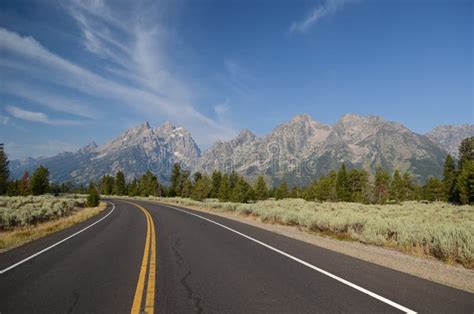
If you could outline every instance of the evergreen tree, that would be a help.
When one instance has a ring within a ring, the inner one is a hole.
[[[19,183],[19,193],[24,196],[29,194],[29,183],[30,179],[29,177],[29,173],[26,169]]]
[[[459,193],[456,182],[457,180],[457,174],[455,162],[452,156],[448,154],[445,160],[444,166],[443,181],[444,188],[445,200],[452,203],[459,203]]]
[[[415,186],[413,182],[413,178],[409,172],[405,172],[402,177],[402,183],[403,187],[402,191],[403,197],[402,195],[403,200],[413,200],[417,199],[416,187]]]
[[[114,183],[114,179],[113,177],[108,175],[104,175],[101,181],[101,193],[105,195],[109,195],[113,194]]]
[[[368,183],[368,179],[369,175],[368,172],[362,169],[353,169],[348,173],[349,189],[350,189],[351,201],[355,202],[364,203],[368,203],[367,195]]]
[[[398,170],[395,170],[393,175],[392,178],[390,188],[390,198],[398,203],[405,200],[404,195],[403,180]]]
[[[116,174],[113,191],[114,194],[119,196],[126,195],[126,185],[124,173],[122,171],[118,171]]]
[[[212,189],[210,195],[211,198],[218,198],[220,186],[221,186],[222,175],[220,171],[216,170],[214,170],[211,177],[212,183]]]
[[[100,196],[96,188],[92,183],[90,183],[89,188],[89,194],[87,198],[87,206],[90,207],[96,207],[99,205],[100,197]]]
[[[135,196],[139,196],[140,194],[138,181],[135,177],[130,183],[127,188],[128,194],[128,196],[132,196],[131,197]]]
[[[8,196],[16,196],[20,195],[19,182],[18,180],[13,180],[15,181],[9,181],[7,184],[7,190],[6,192]]]
[[[218,195],[219,201],[225,202],[229,201],[230,195],[229,177],[227,175],[223,175],[225,176],[222,176],[221,182]]]
[[[192,191],[191,198],[198,201],[202,201],[210,196],[210,194],[212,190],[212,183],[211,178],[210,180],[208,176],[202,176],[196,182]]]
[[[181,196],[187,198],[191,197],[194,189],[192,181],[189,178],[189,176],[184,176],[181,190]],[[202,179],[202,175],[200,179],[199,176],[197,181],[195,181],[195,184],[201,180]]]
[[[350,201],[351,196],[350,193],[350,187],[346,169],[344,162],[343,164],[341,164],[340,168],[337,174],[336,185],[337,198],[339,201],[343,201],[345,202]]]
[[[4,151],[2,149],[0,152],[0,195],[4,195],[7,191],[8,183],[9,174],[10,176],[9,169],[9,162],[7,157]]]
[[[424,199],[430,201],[430,202],[443,200],[444,196],[444,187],[442,181],[435,177],[430,177],[427,181],[423,187],[423,195]]]
[[[462,170],[457,179],[457,186],[462,204],[469,204],[474,205],[474,160],[464,160]]]
[[[234,171],[233,170],[229,176],[229,189],[232,191],[237,183],[239,179],[239,178],[238,174]]]
[[[190,196],[192,192],[192,183],[190,177],[190,172],[186,170],[183,171],[181,171],[178,182],[177,193],[176,197],[177,196],[187,197],[191,197]]]
[[[253,195],[251,187],[243,178],[239,178],[235,184],[231,194],[231,196],[230,200],[233,202],[243,203],[247,203],[254,195]]]
[[[203,176],[201,172],[196,172],[195,174],[194,172],[193,179],[193,180],[195,183],[200,180]]]
[[[31,181],[31,191],[33,195],[41,195],[47,193],[49,188],[49,173],[48,169],[43,166],[39,166],[35,171],[32,176]]]
[[[139,182],[139,193],[140,195],[145,197],[152,196],[157,196],[159,191],[157,178],[153,174],[152,172],[148,170],[141,178]]]
[[[169,192],[169,195],[172,197],[181,195],[180,185],[181,177],[181,167],[179,163],[175,163],[172,170],[171,179],[170,177],[171,184]]]
[[[276,200],[280,200],[288,197],[288,188],[287,184],[285,180],[283,180],[277,189],[275,193],[275,198]]]
[[[269,195],[269,193],[265,180],[263,176],[259,176],[257,179],[255,186],[255,196],[257,200],[264,200],[268,199]]]
[[[374,192],[375,202],[379,204],[384,204],[386,201],[388,197],[389,193],[389,184],[390,178],[389,174],[385,171],[379,166],[376,170],[375,177],[374,188]]]
[[[320,201],[337,201],[336,180],[337,182],[337,172],[332,171],[327,175],[322,177],[315,183],[313,188],[314,192],[315,198]]]
[[[461,142],[459,149],[459,169],[461,172],[465,161],[471,160],[472,162],[474,159],[474,137],[470,137],[465,139]]]

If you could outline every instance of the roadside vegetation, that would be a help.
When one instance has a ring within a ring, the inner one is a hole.
[[[69,198],[65,201],[51,202],[51,200],[43,201],[37,199],[45,197],[30,197],[25,198],[33,198],[37,200],[28,204],[33,207],[37,207],[39,211],[43,211],[39,205],[46,206],[46,212],[49,205],[54,204],[53,207],[62,208],[52,215],[49,215],[49,220],[45,220],[44,216],[40,216],[42,222],[38,222],[34,224],[26,224],[11,226],[4,228],[0,231],[0,253],[22,245],[29,242],[66,228],[86,220],[98,214],[106,208],[106,204],[102,202],[96,207],[82,207],[85,203],[85,198],[81,198],[78,202],[79,207],[71,207],[77,200],[71,202]],[[3,222],[4,208],[0,208]],[[17,201],[14,202],[18,204],[23,201]],[[21,207],[17,211],[22,212]],[[3,196],[0,200],[5,201]]]
[[[22,196],[10,197],[6,196],[0,197],[0,231],[8,230],[12,228],[33,225],[68,215],[75,209],[80,208],[84,208],[86,205],[86,199],[83,197],[56,197],[49,195],[42,196]]]

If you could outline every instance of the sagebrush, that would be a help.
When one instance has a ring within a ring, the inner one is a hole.
[[[58,217],[64,216],[70,213],[75,207],[85,207],[86,203],[86,198],[82,196],[78,197],[56,197],[48,195],[44,195],[42,196],[15,196],[11,197],[5,196],[0,196],[0,230],[4,230],[16,226],[24,226],[45,221]]]

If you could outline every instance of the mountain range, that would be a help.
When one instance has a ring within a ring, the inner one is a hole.
[[[173,126],[169,121],[154,129],[146,122],[131,128],[112,140],[100,146],[93,142],[75,152],[64,152],[52,157],[15,160],[10,162],[11,175],[16,178],[21,177],[25,170],[32,171],[41,164],[50,170],[52,182],[61,182],[86,183],[92,180],[98,180],[105,174],[113,175],[119,170],[123,170],[128,180],[141,176],[146,170],[151,170],[161,182],[168,183],[173,164],[179,162],[183,167],[191,172],[198,171],[209,174],[216,169],[226,172],[235,171],[250,179],[262,174],[275,185],[283,179],[292,185],[306,184],[344,163],[349,168],[363,168],[373,173],[378,165],[390,171],[397,169],[411,172],[417,180],[424,181],[430,176],[442,176],[444,158],[449,153],[456,156],[458,146],[463,139],[474,135],[474,125],[465,125],[457,126],[447,125],[437,127],[425,135],[418,134],[398,123],[386,120],[377,116],[344,115],[333,126],[318,122],[308,115],[302,114],[276,127],[271,133],[260,137],[248,130],[243,130],[234,139],[227,141],[219,141],[202,153],[189,131],[180,126]]]

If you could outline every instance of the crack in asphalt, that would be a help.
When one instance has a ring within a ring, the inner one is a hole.
[[[189,268],[189,266],[185,266],[188,270],[185,276],[181,278],[180,282],[181,284],[185,289],[187,293],[188,299],[191,300],[194,306],[196,314],[197,313],[201,313],[203,312],[203,308],[201,306],[201,301],[202,301],[200,297],[194,295],[193,290],[187,281],[188,277],[191,275],[191,271]],[[184,260],[182,256],[179,252],[177,248],[180,244],[182,240],[178,238],[177,240],[172,247],[171,247],[173,251],[177,258],[176,263],[179,267],[183,267],[183,260]]]
[[[72,313],[74,309],[78,302],[79,298],[79,293],[76,291],[73,292],[74,297],[74,301],[73,303],[69,308],[67,312],[68,313]]]

